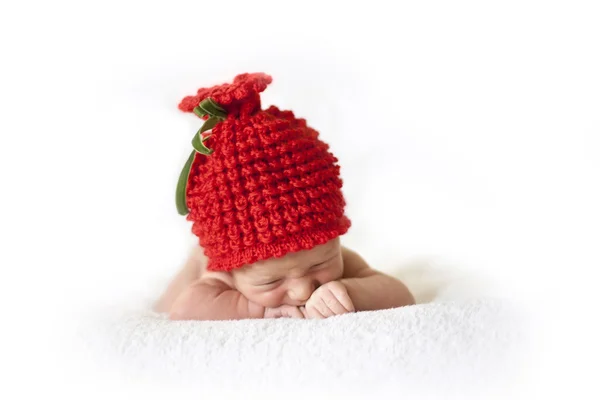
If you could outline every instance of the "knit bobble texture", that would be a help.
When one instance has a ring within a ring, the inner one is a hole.
[[[199,90],[197,95],[184,98],[179,107],[184,111],[190,111],[204,99],[210,97],[228,111],[228,117],[213,128],[211,137],[204,142],[215,151],[209,156],[196,154],[189,176],[187,192],[188,220],[193,222],[192,231],[198,237],[208,259],[208,270],[227,271],[262,260],[281,257],[288,253],[310,249],[346,233],[350,226],[350,221],[344,214],[345,201],[341,189],[340,168],[328,145],[319,139],[319,133],[307,125],[305,119],[295,118],[293,111],[283,111],[273,106],[261,111],[259,95],[271,81],[271,77],[264,74],[241,74],[232,83]]]
[[[210,88],[200,88],[195,96],[188,96],[183,99],[179,105],[179,109],[186,112],[192,112],[194,108],[203,100],[208,97],[212,98],[214,101],[227,110],[228,115],[235,116],[240,114],[247,115],[259,109],[261,105],[260,100],[259,93],[265,90],[268,84],[272,83],[272,77],[263,73],[257,73],[249,74],[239,74],[234,80],[233,84],[224,84]]]

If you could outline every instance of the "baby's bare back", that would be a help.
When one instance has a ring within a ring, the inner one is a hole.
[[[212,279],[219,280],[229,287],[233,289],[233,282],[230,274],[223,272],[213,272],[206,269],[207,263],[207,259],[201,247],[195,246],[192,250],[188,259],[183,267],[173,279],[170,283],[167,289],[154,306],[155,311],[161,313],[168,313],[173,303],[183,291],[194,283],[201,280]]]

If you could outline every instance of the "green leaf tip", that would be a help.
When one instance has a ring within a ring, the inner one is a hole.
[[[189,212],[187,205],[187,189],[190,172],[196,152],[207,156],[212,154],[214,150],[208,148],[203,142],[211,136],[203,137],[203,133],[215,127],[217,123],[224,120],[227,116],[226,110],[224,109],[211,98],[206,98],[197,106],[193,110],[194,114],[202,118],[209,116],[202,126],[194,136],[192,140],[192,145],[194,148],[184,166],[179,176],[176,191],[176,204],[177,210],[180,215],[187,215]]]
[[[189,176],[191,168],[196,152],[192,151],[181,172],[178,181],[176,191],[176,202],[177,210],[180,215],[185,215],[189,213],[186,202],[186,198],[187,186]]]

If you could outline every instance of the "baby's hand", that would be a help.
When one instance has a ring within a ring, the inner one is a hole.
[[[304,314],[300,310],[298,307],[289,305],[283,305],[276,308],[265,308],[264,317],[265,318],[304,318]]]
[[[331,281],[321,286],[316,290],[312,294],[305,306],[304,313],[307,318],[315,318],[319,319],[356,311],[344,284],[338,281]]]

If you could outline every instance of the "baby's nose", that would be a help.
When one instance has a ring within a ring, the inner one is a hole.
[[[303,302],[308,300],[316,288],[318,286],[312,280],[308,279],[298,279],[290,286],[289,291],[289,296],[292,300],[299,301]]]

